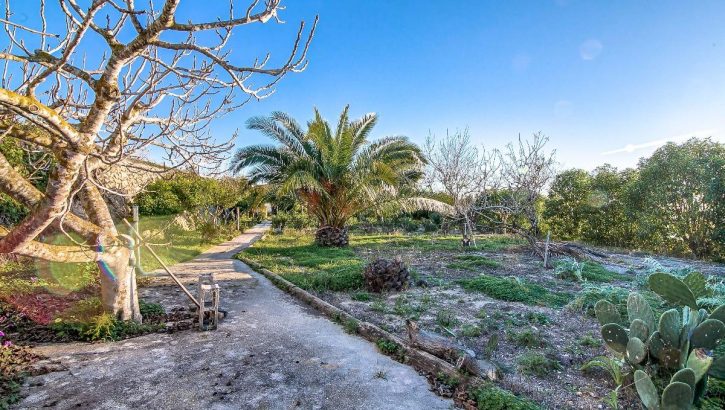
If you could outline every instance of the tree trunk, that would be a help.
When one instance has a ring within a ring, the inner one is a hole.
[[[132,320],[141,323],[142,319],[139,308],[135,273],[135,269],[131,263],[132,251],[124,246],[114,246],[112,247],[99,247],[101,254],[98,263],[100,272],[101,292],[102,303],[105,311],[110,313],[122,320]]]
[[[315,233],[315,242],[318,246],[329,247],[346,247],[349,243],[349,235],[346,227],[321,226]]]

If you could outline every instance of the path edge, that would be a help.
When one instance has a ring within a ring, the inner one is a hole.
[[[347,332],[360,336],[377,345],[382,341],[395,344],[397,348],[393,354],[378,349],[381,353],[391,357],[395,360],[412,367],[419,372],[431,375],[437,379],[464,381],[465,385],[473,387],[487,383],[487,379],[462,372],[456,367],[442,359],[419,349],[395,335],[369,322],[361,320],[297,286],[259,264],[246,258],[240,253],[235,257],[271,281],[275,286],[314,308],[334,322],[348,329],[354,329],[354,332]]]

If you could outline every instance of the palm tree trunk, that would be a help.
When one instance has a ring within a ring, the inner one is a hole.
[[[315,234],[315,242],[318,246],[329,247],[346,247],[349,243],[349,235],[346,227],[335,227],[327,225],[328,226],[323,226],[318,229]]]

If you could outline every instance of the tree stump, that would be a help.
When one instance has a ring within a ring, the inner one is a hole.
[[[368,291],[379,293],[385,291],[399,291],[407,289],[409,285],[410,274],[405,264],[399,259],[392,260],[387,260],[379,258],[368,264],[363,273],[366,287]]]
[[[315,234],[315,242],[318,246],[329,247],[346,247],[349,243],[349,237],[347,228],[340,228],[329,226],[323,226],[318,229]]]

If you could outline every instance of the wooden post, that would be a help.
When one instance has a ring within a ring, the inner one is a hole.
[[[236,217],[237,227],[237,231],[241,231],[240,226],[240,212],[239,207],[236,207]]]
[[[549,254],[550,234],[550,229],[547,233],[547,236],[545,244],[544,257],[544,264],[545,268],[549,268],[548,254]]]

